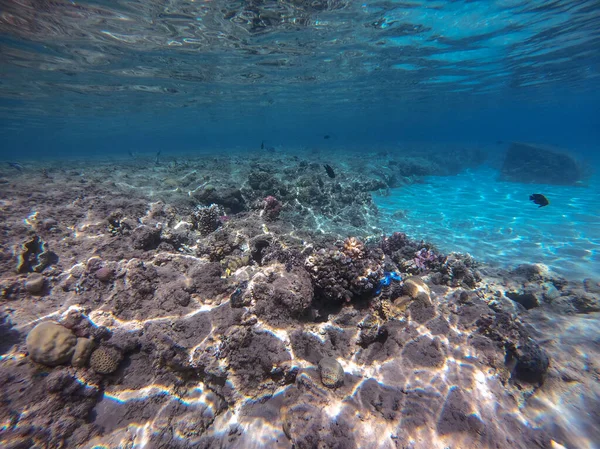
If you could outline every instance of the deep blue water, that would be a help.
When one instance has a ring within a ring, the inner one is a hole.
[[[396,145],[400,151],[403,142],[418,141],[491,143],[500,140],[523,140],[552,144],[595,157],[599,138],[600,7],[596,1],[469,1],[361,2],[332,0],[312,2],[297,1],[233,2],[152,2],[84,1],[2,2],[0,20],[1,81],[0,85],[1,153],[5,158],[37,156],[125,153],[129,150],[205,150],[235,147],[253,149],[263,138],[286,149],[301,146],[360,146]],[[332,141],[322,142],[322,134],[332,134]]]

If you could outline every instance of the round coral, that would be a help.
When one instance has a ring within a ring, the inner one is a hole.
[[[90,366],[96,373],[103,374],[110,374],[117,370],[118,366],[122,359],[122,354],[116,349],[108,347],[100,347],[91,354],[90,361]]]
[[[325,357],[319,361],[319,365],[321,380],[324,385],[330,388],[335,388],[343,383],[344,373],[343,367],[341,365],[335,358],[329,357]]]
[[[70,361],[75,349],[77,341],[77,337],[70,330],[55,322],[51,321],[47,321],[38,324],[31,330],[27,336],[26,341],[27,348],[30,356],[35,362],[50,366],[56,366]]]
[[[74,367],[83,367],[86,365],[94,346],[92,340],[85,338],[78,338],[72,358],[71,363]]]

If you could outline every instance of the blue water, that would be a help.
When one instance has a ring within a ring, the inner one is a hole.
[[[498,171],[488,168],[482,168],[455,176],[445,177],[428,177],[423,182],[391,191],[389,196],[376,196],[376,202],[381,209],[383,227],[390,233],[398,231],[433,242],[442,250],[469,253],[477,259],[502,267],[512,267],[524,263],[537,263],[545,265],[557,274],[573,279],[597,276],[600,271],[600,192],[599,178],[593,178],[589,187],[571,187],[513,183],[498,181]],[[541,208],[529,201],[529,195],[542,191],[550,201],[551,205]]]
[[[598,2],[585,0],[552,2],[537,0],[373,2],[318,1],[236,2],[222,1],[202,2],[57,1],[40,4],[13,1],[3,2],[0,18],[0,107],[2,154],[9,158],[52,154],[73,155],[127,153],[128,149],[153,151],[252,148],[268,137],[274,145],[324,147],[323,133],[334,136],[329,143],[360,148],[422,140],[486,142],[524,140],[563,146],[579,152],[596,152],[600,129],[598,110],[600,49]]]

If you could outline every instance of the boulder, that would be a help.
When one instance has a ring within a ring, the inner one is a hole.
[[[55,322],[47,321],[37,324],[27,335],[26,342],[27,348],[30,356],[34,361],[49,366],[54,366],[69,362],[74,354],[77,342],[77,338],[72,331]]]
[[[569,155],[544,146],[521,143],[512,143],[507,152],[501,171],[501,180],[513,182],[565,185],[573,185],[583,180],[584,172],[579,163]]]

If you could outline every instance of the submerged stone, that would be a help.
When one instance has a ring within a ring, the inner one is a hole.
[[[25,282],[25,288],[29,293],[34,294],[39,294],[43,291],[45,283],[45,279],[41,274],[37,273],[31,273],[27,278]]]
[[[501,169],[501,180],[531,184],[534,183],[564,185],[573,185],[583,180],[584,176],[584,171],[578,162],[569,155],[548,147],[515,142],[511,144],[506,155],[504,163]]]
[[[319,365],[321,380],[324,385],[330,388],[335,388],[343,383],[344,373],[343,367],[341,365],[335,358],[329,357],[325,357],[319,361]]]
[[[51,321],[47,321],[38,324],[31,330],[27,336],[26,341],[27,348],[30,356],[35,362],[50,366],[56,366],[70,361],[75,350],[77,338],[72,331],[57,323]]]

